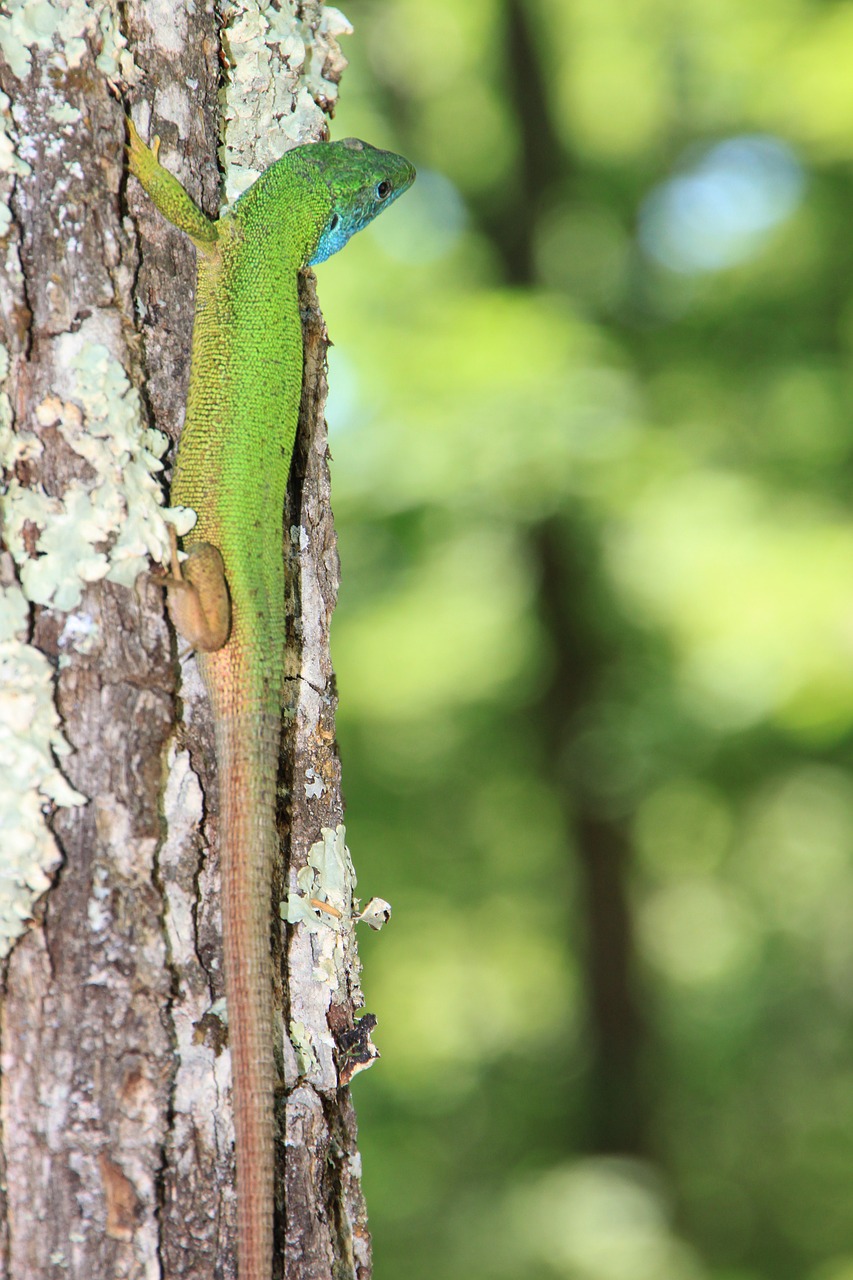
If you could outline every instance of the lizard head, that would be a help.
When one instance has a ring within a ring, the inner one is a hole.
[[[324,261],[343,247],[353,234],[362,229],[409,187],[415,179],[415,169],[406,159],[394,153],[377,149],[357,139],[349,139],[312,146],[310,152],[329,188],[332,201],[315,249],[309,259],[309,265],[315,265]]]

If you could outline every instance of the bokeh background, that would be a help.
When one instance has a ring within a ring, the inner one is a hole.
[[[368,1007],[379,1015],[380,1065],[354,1083],[379,1280],[853,1280],[853,3],[825,0],[348,0],[355,31],[335,130],[406,152],[420,169],[415,189],[318,276],[332,338],[330,418],[343,583],[334,632],[349,835],[363,891],[394,902],[391,926],[362,940]]]

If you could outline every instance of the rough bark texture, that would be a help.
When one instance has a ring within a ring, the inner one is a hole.
[[[209,712],[190,656],[180,664],[155,572],[130,589],[104,580],[88,587],[76,612],[97,624],[85,653],[64,642],[66,614],[33,606],[29,640],[58,664],[57,701],[72,748],[63,771],[90,803],[56,812],[52,823],[64,860],[29,929],[4,964],[2,1017],[0,1279],[234,1276],[233,1138],[227,1033],[212,1006],[222,993],[214,760]],[[65,73],[61,89],[82,112],[73,130],[55,125],[45,110],[59,75],[49,52],[33,46],[30,76],[14,76],[0,54],[0,87],[9,96],[17,130],[38,142],[30,174],[14,177],[7,253],[0,253],[3,341],[13,358],[9,384],[16,430],[35,431],[44,449],[18,476],[58,494],[88,466],[34,410],[62,381],[55,337],[88,329],[107,345],[140,389],[151,422],[176,440],[182,419],[192,317],[193,253],[125,178],[123,109],[95,64],[100,38],[95,25],[78,66]],[[288,522],[292,629],[288,637],[292,708],[283,751],[280,808],[286,837],[277,895],[281,899],[323,827],[336,828],[342,817],[328,632],[338,581],[323,415],[326,341],[310,278],[302,288],[306,320],[306,379]],[[283,1036],[278,1273],[301,1278],[369,1276],[370,1266],[352,1104],[325,1061],[307,1071]],[[208,212],[216,212],[220,39],[214,6],[195,5],[195,13],[135,0],[121,7],[123,31],[140,73],[128,101],[145,104],[181,179]],[[352,946],[344,988],[318,998],[312,935],[299,925],[276,928],[285,1030],[294,1016],[327,1042],[351,1029],[360,998]],[[2,556],[2,582],[12,581],[12,560]]]
[[[307,276],[301,291],[305,339],[305,371],[300,433],[291,478],[291,587],[294,593],[288,611],[295,632],[288,637],[290,703],[292,710],[283,745],[284,802],[289,810],[290,848],[287,883],[292,890],[321,829],[335,829],[343,820],[340,769],[335,740],[336,687],[329,651],[329,629],[339,583],[339,566],[330,500],[330,481],[323,409],[326,397],[326,332],[317,304],[312,277]],[[319,1278],[334,1275],[369,1277],[371,1269],[354,1114],[348,1089],[338,1089],[335,1062],[321,1059],[306,1079],[300,1075],[285,1037],[286,1151],[283,1156],[286,1207],[285,1274]],[[348,954],[344,987],[331,999],[314,977],[315,939],[297,925],[288,929],[284,956],[286,1024],[294,1017],[312,1027],[325,1022],[339,1048],[353,1024],[354,1010],[362,1005],[356,954]]]

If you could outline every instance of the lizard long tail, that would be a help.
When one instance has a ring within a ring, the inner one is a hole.
[[[280,718],[265,711],[243,711],[216,716],[216,746],[219,780],[223,942],[236,1142],[239,1280],[271,1280],[273,1253],[274,1160],[274,1034],[270,931],[271,909],[270,887],[277,840],[274,818]]]

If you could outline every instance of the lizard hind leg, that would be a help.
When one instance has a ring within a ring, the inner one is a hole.
[[[171,572],[166,581],[168,610],[174,626],[181,636],[194,648],[203,652],[212,652],[222,648],[228,640],[231,626],[231,605],[221,552],[213,544],[206,542],[196,543],[189,552],[186,560],[182,563],[178,560],[176,536],[172,525],[170,531],[172,550]]]

